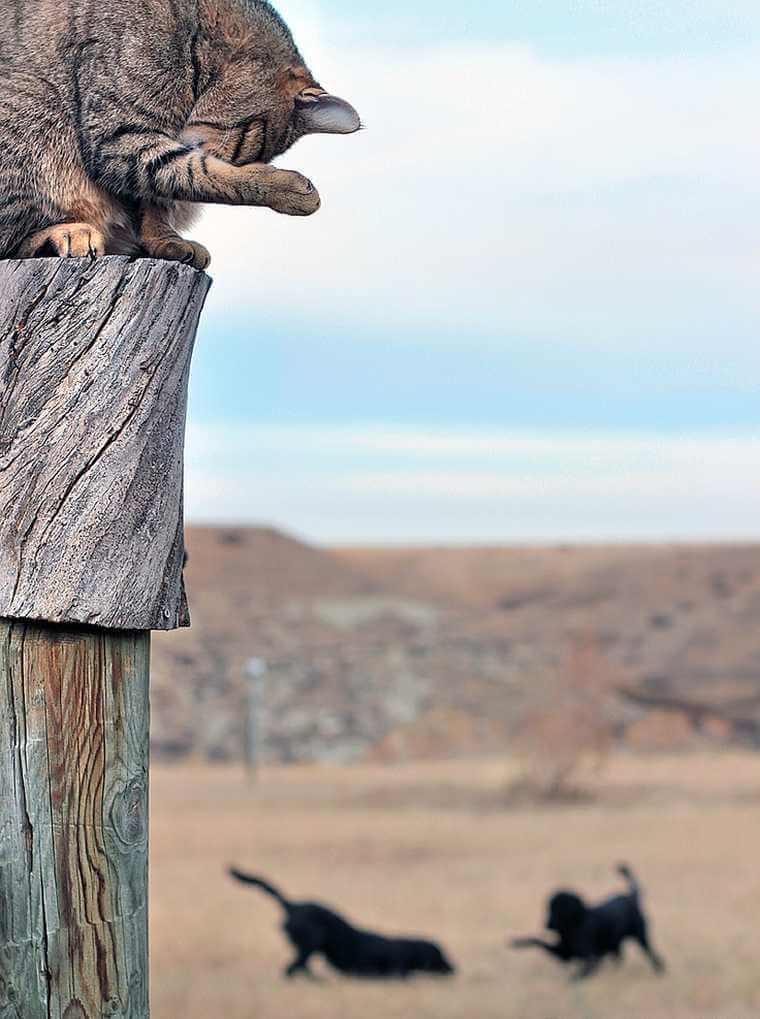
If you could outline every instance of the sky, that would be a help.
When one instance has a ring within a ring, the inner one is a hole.
[[[344,0],[284,0],[278,5],[321,84],[354,102],[367,128],[357,136],[306,138],[278,162],[308,175],[320,190],[324,206],[314,218],[292,220],[261,209],[208,209],[193,235],[211,248],[214,285],[199,336],[192,381],[186,497],[191,522],[269,523],[316,542],[488,542],[660,540],[744,540],[760,537],[760,134],[755,103],[760,90],[760,5],[739,0],[477,0],[358,5]]]

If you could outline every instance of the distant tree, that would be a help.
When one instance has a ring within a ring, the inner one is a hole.
[[[616,732],[615,703],[621,678],[619,669],[604,654],[596,637],[586,634],[573,636],[560,665],[542,682],[537,684],[514,733],[513,748],[523,765],[521,773],[512,785],[511,792],[543,799],[561,799],[576,794],[584,776],[603,766],[612,748]]]

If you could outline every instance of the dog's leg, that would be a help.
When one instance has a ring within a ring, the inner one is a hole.
[[[574,981],[578,981],[586,979],[592,975],[596,971],[600,964],[601,960],[599,957],[593,956],[585,959],[580,967],[573,975],[571,979]]]
[[[666,967],[664,961],[652,947],[649,941],[646,925],[642,920],[641,926],[635,935],[635,937],[643,952],[647,955],[654,970],[659,973],[664,972]]]
[[[308,964],[312,953],[312,949],[299,949],[296,957],[286,968],[284,972],[284,976],[290,979],[296,976],[302,974],[316,980],[317,979],[310,969]]]
[[[555,957],[565,960],[559,944],[552,944],[541,939],[532,937],[513,939],[510,944],[512,948],[517,949],[531,948],[533,947],[540,948]]]

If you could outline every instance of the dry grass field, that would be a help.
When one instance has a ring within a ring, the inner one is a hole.
[[[760,756],[726,753],[660,757],[617,757],[599,780],[593,799],[549,808],[503,807],[509,765],[497,760],[342,769],[312,767],[264,770],[256,784],[247,784],[240,768],[156,767],[153,785],[152,934],[153,1019],[585,1019],[758,1019],[760,1002]],[[323,983],[285,982],[279,976],[290,951],[278,930],[279,908],[264,896],[226,880],[223,867],[230,862],[264,873],[294,897],[319,897],[364,924],[392,932],[419,932],[439,936],[459,966],[457,978],[381,985],[344,980],[326,972]],[[669,974],[658,979],[633,947],[621,969],[610,967],[584,985],[569,985],[566,972],[539,954],[508,952],[505,937],[539,930],[545,892],[557,884],[574,885],[595,898],[618,887],[611,865],[622,858],[634,864],[644,885],[656,944],[669,962]]]

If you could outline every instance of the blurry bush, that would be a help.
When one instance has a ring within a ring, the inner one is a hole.
[[[584,782],[605,765],[618,733],[620,712],[615,710],[622,678],[620,668],[607,660],[595,636],[577,635],[571,639],[563,659],[541,684],[536,684],[534,697],[528,696],[528,702],[517,724],[511,748],[522,767],[508,788],[510,799],[547,800],[575,799],[584,795]]]

